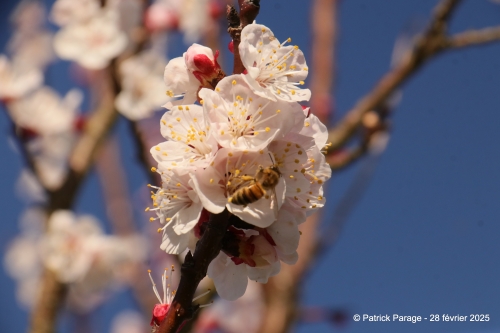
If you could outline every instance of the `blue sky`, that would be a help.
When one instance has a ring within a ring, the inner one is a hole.
[[[500,141],[500,43],[493,45],[445,53],[427,65],[404,86],[402,100],[393,117],[393,130],[389,146],[379,161],[372,181],[347,222],[337,243],[317,264],[305,282],[303,298],[304,305],[347,308],[351,314],[391,314],[429,316],[433,314],[490,314],[491,320],[486,323],[355,323],[350,320],[345,332],[467,332],[487,333],[500,332],[500,271],[498,267],[500,252],[498,237],[500,233],[500,157],[498,145]],[[340,5],[340,37],[338,47],[338,74],[335,95],[338,118],[366,93],[389,68],[393,44],[400,33],[414,23],[425,22],[437,1],[431,0],[410,1],[392,0],[343,0]],[[269,26],[279,39],[292,38],[310,60],[309,1],[297,0],[262,0],[258,22]],[[3,219],[0,225],[0,245],[3,251],[9,239],[18,234],[17,220],[24,206],[11,191],[23,162],[4,139],[0,141],[1,166],[2,170],[0,195]],[[500,24],[500,6],[486,0],[468,0],[461,5],[452,21],[451,32]],[[27,313],[16,306],[14,282],[0,269],[0,326],[7,332],[22,332],[27,323]],[[328,223],[336,204],[356,174],[357,166],[333,176],[328,191],[329,206],[324,212],[324,223]],[[122,120],[116,130],[120,135],[131,188],[135,191],[146,182],[135,163],[132,143],[124,135],[128,132]],[[104,208],[99,199],[97,179],[92,174],[77,206],[80,212],[92,212],[104,220]],[[3,46],[8,38],[6,16],[14,1],[0,3],[0,41]],[[299,325],[297,332],[332,332],[332,327],[327,324]],[[110,312],[113,305],[132,306],[127,294],[122,294],[101,310]],[[10,129],[8,119],[3,112],[0,116],[0,130],[5,139]],[[95,322],[105,332],[110,319],[101,314]],[[172,44],[170,57],[179,56],[185,46]],[[60,70],[52,73],[52,82],[64,73]]]

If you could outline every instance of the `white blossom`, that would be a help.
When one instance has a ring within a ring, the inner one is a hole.
[[[89,20],[94,16],[98,14],[100,9],[100,4],[98,0],[57,0],[53,5],[50,14],[50,18],[52,22],[60,26],[65,26],[71,24],[85,22]]]
[[[244,294],[248,284],[248,279],[263,283],[267,283],[268,278],[279,273],[282,261],[289,264],[294,264],[298,258],[296,251],[300,234],[292,213],[285,210],[281,210],[277,221],[272,226],[265,229],[253,229],[241,230],[234,228],[230,229],[238,240],[238,253],[229,253],[223,250],[210,264],[208,270],[208,276],[213,279],[219,295],[223,298],[229,300],[235,300]]]
[[[307,217],[325,204],[322,185],[331,177],[331,171],[322,152],[327,146],[328,133],[321,121],[297,102],[310,99],[310,90],[298,88],[307,76],[307,66],[303,54],[297,47],[280,44],[266,26],[251,24],[243,29],[239,51],[246,70],[244,74],[225,77],[217,64],[217,53],[194,43],[182,57],[174,59],[165,67],[164,77],[170,99],[165,106],[171,110],[162,117],[161,132],[167,141],[153,146],[150,152],[158,164],[157,172],[162,176],[162,185],[152,194],[154,210],[163,226],[158,231],[163,233],[161,249],[177,254],[188,248],[194,252],[197,239],[202,238],[211,214],[218,214],[227,209],[231,215],[230,224],[225,233],[221,252],[209,265],[208,274],[213,280],[220,296],[233,301],[245,293],[249,279],[263,283],[280,271],[281,262],[292,265],[298,260],[297,250],[300,236],[298,227]],[[198,100],[202,106],[191,104]]]
[[[218,52],[214,55],[211,49],[194,43],[183,55],[183,57],[175,58],[170,61],[165,68],[164,75],[164,81],[167,88],[166,94],[171,99],[163,106],[168,109],[175,105],[194,103],[197,99],[197,92],[203,87],[208,87],[213,88],[215,82],[223,76],[223,74],[217,61]]]
[[[179,57],[170,60],[165,68],[164,75],[164,82],[167,89],[166,94],[169,98],[168,102],[163,106],[169,110],[173,105],[184,104],[193,104],[197,99],[197,95],[200,85],[199,81],[196,78],[188,69],[185,62],[184,57]]]
[[[5,55],[0,55],[0,100],[5,100],[7,101],[19,98],[41,85],[43,81],[43,75],[40,69],[28,66],[21,63],[11,63]]]
[[[161,133],[167,141],[159,144],[151,148],[151,153],[153,157],[159,164],[167,169],[180,165],[205,166],[210,162],[218,148],[217,143],[205,119],[205,115],[202,108],[197,105],[181,105],[173,107],[171,111],[165,113],[161,120]]]
[[[282,101],[271,101],[254,94],[241,75],[234,75],[225,78],[219,82],[214,91],[206,89],[200,90],[200,96],[203,100],[203,106],[216,139],[222,147],[253,151],[264,149],[272,140],[282,137],[298,126],[302,127],[304,116],[302,109],[297,103],[290,103]]]
[[[81,92],[75,89],[69,91],[62,99],[57,92],[48,87],[42,87],[30,95],[24,98],[15,101],[9,105],[9,112],[12,119],[19,127],[29,129],[40,135],[48,135],[66,132],[73,129],[79,106],[83,97]]]
[[[304,84],[303,80],[307,77],[308,69],[303,53],[297,46],[285,46],[285,43],[292,40],[288,39],[284,43],[280,44],[272,32],[268,27],[257,24],[249,24],[241,31],[241,41],[239,46],[239,50],[242,62],[248,73],[244,78],[251,87],[255,94],[273,100],[296,101],[306,101],[310,99],[311,93],[309,89],[302,89],[298,86]]]
[[[120,70],[122,75],[122,90],[115,99],[115,106],[119,112],[131,120],[140,120],[151,116],[167,99],[164,94],[163,86],[161,76],[157,74],[162,73],[166,61],[163,56],[150,51],[149,50],[125,60],[120,66]]]
[[[178,254],[186,249],[192,236],[191,232],[197,223],[201,215],[202,207],[201,201],[193,188],[193,184],[188,170],[181,168],[175,168],[170,171],[165,171],[161,172],[162,178],[162,185],[152,197],[154,207],[151,211],[156,211],[159,220],[164,226],[157,231],[163,231],[161,249],[172,254]]]
[[[119,18],[116,12],[109,10],[101,10],[98,15],[93,16],[89,21],[71,24],[64,27],[59,31],[54,38],[54,47],[57,55],[63,59],[72,60],[76,62],[83,67],[95,70],[102,69],[108,65],[110,61],[121,53],[126,48],[128,41],[125,33],[119,29]]]

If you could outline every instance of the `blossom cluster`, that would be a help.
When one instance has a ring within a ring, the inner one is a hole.
[[[45,217],[43,212],[37,209],[32,209],[27,211],[23,219],[25,231],[13,241],[7,252],[5,260],[6,267],[11,276],[18,281],[18,297],[23,304],[30,307],[38,296],[38,281],[42,272],[42,266],[54,272],[58,281],[70,285],[70,299],[72,306],[82,310],[92,307],[103,298],[103,292],[114,285],[128,283],[128,273],[133,266],[145,259],[146,253],[145,242],[142,237],[135,235],[123,237],[105,235],[98,221],[90,215],[75,216],[71,211],[61,210],[55,211],[48,220],[48,229],[46,233],[42,232],[43,221]]]
[[[150,210],[155,212],[162,226],[158,231],[163,233],[161,248],[170,254],[178,254],[188,249],[193,251],[197,240],[203,235],[210,214],[218,214],[226,209],[231,213],[230,224],[222,242],[222,252],[209,264],[208,275],[213,279],[220,297],[233,301],[245,293],[249,279],[263,283],[280,271],[281,263],[294,264],[297,260],[297,250],[300,234],[298,227],[308,216],[324,205],[323,183],[330,178],[331,171],[322,153],[327,141],[326,127],[305,107],[298,103],[310,100],[311,91],[302,87],[309,71],[303,53],[297,46],[287,45],[291,40],[280,43],[268,27],[253,23],[242,29],[239,51],[245,70],[243,74],[225,76],[217,61],[218,54],[203,46],[194,43],[182,57],[172,59],[165,68],[164,78],[169,99],[165,106],[168,110],[161,119],[160,130],[166,140],[152,147],[150,152],[158,164],[153,170],[159,173],[163,183],[152,194],[153,206]]]

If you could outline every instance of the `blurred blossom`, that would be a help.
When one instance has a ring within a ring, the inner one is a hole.
[[[20,128],[21,136],[27,133],[26,147],[32,158],[37,176],[44,187],[50,189],[56,189],[62,184],[67,170],[68,159],[77,136],[75,127],[78,122],[78,114],[77,110],[82,100],[82,94],[77,90],[70,90],[63,99],[55,91],[48,87],[43,87],[27,97],[16,100],[8,105],[8,111],[14,123]]]
[[[45,16],[46,14],[45,9],[39,1],[31,0],[27,1],[22,1],[11,16],[11,20],[14,27],[14,33],[10,39],[7,47],[12,57],[13,61],[21,67],[30,69],[34,68],[43,69],[49,62],[53,60],[54,56],[52,48],[52,33],[47,29]]]
[[[178,27],[178,15],[176,10],[173,6],[169,6],[168,1],[156,1],[147,9],[145,17],[145,25],[149,30],[154,31],[168,30],[172,30]]]
[[[79,107],[82,101],[83,97],[82,93],[78,90],[74,89],[69,91],[64,98],[61,98],[57,92],[48,87],[42,87],[27,97],[15,101],[9,105],[9,112],[12,119],[16,125],[22,128],[29,129],[40,135],[50,135],[69,131],[73,129],[76,119]]]
[[[23,169],[15,185],[16,189],[16,193],[19,198],[24,202],[28,204],[35,203],[42,203],[47,200],[47,196],[43,188],[33,172],[27,169]]]
[[[50,13],[50,20],[57,25],[62,26],[89,21],[92,17],[98,14],[100,10],[100,4],[98,0],[57,0],[53,5],[52,9]]]
[[[26,146],[33,160],[36,173],[42,185],[49,190],[54,190],[59,188],[65,179],[68,167],[68,159],[71,153],[77,137],[75,132],[65,132],[44,136],[40,136],[28,141]]]
[[[60,282],[86,282],[88,289],[101,289],[102,285],[106,285],[113,277],[120,278],[119,269],[130,260],[139,261],[145,257],[146,248],[136,240],[104,235],[98,221],[89,215],[76,216],[70,211],[55,211],[49,219],[49,228],[41,243],[41,249],[42,259],[45,265],[56,273]]]
[[[28,33],[37,32],[41,26],[45,23],[46,11],[44,6],[41,1],[33,0],[24,0],[19,2],[19,4],[11,15],[10,19],[16,30],[24,33]]]
[[[263,317],[263,311],[265,310],[264,303],[262,286],[258,283],[250,281],[246,291],[244,295],[235,301],[229,301],[222,299],[217,299],[214,304],[203,311],[195,325],[194,333],[208,333],[221,331],[227,333],[237,333],[241,332],[250,333],[257,333],[261,325]]]
[[[7,101],[19,98],[41,85],[43,81],[43,74],[39,69],[26,67],[19,63],[10,62],[6,56],[0,54],[0,100]]]
[[[29,209],[22,218],[23,228],[21,235],[14,239],[8,249],[4,260],[7,271],[18,283],[17,293],[20,301],[27,306],[31,306],[36,298],[36,287],[44,265],[55,272],[57,278],[60,282],[69,284],[69,300],[73,308],[86,311],[100,303],[106,295],[105,291],[113,287],[118,287],[131,282],[129,271],[131,267],[144,260],[147,250],[146,242],[142,237],[135,235],[120,237],[104,235],[98,221],[89,215],[76,216],[70,211],[57,211],[52,214],[48,222],[48,231],[44,235],[42,231],[44,214],[42,210]]]
[[[149,30],[156,31],[178,29],[184,34],[184,39],[186,43],[192,43],[200,40],[206,32],[207,28],[213,9],[209,0],[156,0],[148,9],[146,12],[145,22],[146,26]]]
[[[180,15],[179,28],[184,34],[184,38],[186,42],[194,42],[200,40],[202,36],[206,33],[206,31],[210,17],[210,11],[209,0],[184,0],[181,9]]]
[[[43,223],[45,218],[43,210],[34,208],[25,210],[20,220],[22,231],[20,235],[13,239],[7,248],[4,259],[4,265],[8,274],[17,281],[16,295],[19,302],[24,306],[29,308],[33,305],[37,297],[39,277],[42,269],[39,248],[39,241],[42,234]]]
[[[141,25],[143,6],[143,0],[108,0],[105,7],[117,12],[119,16],[120,28],[126,33],[129,38],[133,40],[135,37],[136,28],[137,28]]]
[[[101,10],[98,14],[94,15],[89,21],[73,23],[64,27],[58,32],[54,38],[54,48],[58,56],[63,59],[75,61],[84,68],[96,70],[105,68],[111,60],[120,54],[126,47],[128,42],[126,34],[119,28],[119,17],[117,11],[107,10]]]
[[[168,99],[165,94],[163,85],[162,74],[166,64],[166,59],[161,55],[151,51],[145,51],[140,54],[132,57],[123,62],[120,67],[120,71],[122,76],[122,85],[123,89],[116,98],[115,104],[118,111],[131,120],[138,120],[150,117],[154,111],[159,109]]]
[[[110,333],[144,333],[148,332],[146,324],[143,318],[140,313],[133,311],[127,310],[121,312],[114,317],[111,326]]]
[[[53,50],[52,40],[53,36],[49,31],[42,29],[30,34],[26,34],[16,31],[9,42],[8,48],[12,55],[13,61],[27,68],[37,68],[41,70],[45,68],[55,57]]]

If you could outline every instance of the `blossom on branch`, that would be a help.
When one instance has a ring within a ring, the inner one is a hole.
[[[57,55],[63,59],[73,60],[86,69],[96,70],[105,68],[113,58],[117,56],[126,48],[128,41],[125,33],[120,30],[118,14],[114,11],[110,10],[102,10],[88,21],[73,23],[65,26],[58,32],[54,38],[54,47]]]
[[[165,65],[166,61],[164,57],[152,51],[145,51],[122,62],[120,66],[120,70],[122,77],[122,89],[116,98],[115,105],[118,111],[127,118],[134,121],[150,117],[167,99],[163,94],[162,79],[154,74],[161,73]]]
[[[284,42],[280,43],[269,28],[265,26],[257,24],[249,24],[241,32],[241,41],[239,47],[242,62],[248,73],[244,78],[252,88],[254,93],[272,100],[297,101],[309,101],[311,94],[310,89],[302,89],[298,86],[304,84],[303,80],[307,77],[308,71],[304,55],[298,46],[285,46],[286,42],[291,42],[290,38]]]
[[[326,127],[297,102],[310,99],[310,90],[298,88],[307,75],[307,66],[302,52],[297,47],[281,45],[266,26],[250,24],[243,29],[239,49],[247,73],[225,77],[210,49],[194,43],[182,57],[171,60],[165,69],[164,75],[171,101],[164,106],[170,109],[162,118],[160,128],[165,141],[152,147],[151,153],[159,166],[152,169],[162,176],[162,185],[152,194],[154,211],[162,224],[162,250],[177,255],[187,248],[196,251],[196,243],[206,232],[210,214],[218,214],[226,210],[230,213],[229,224],[221,243],[222,250],[208,267],[208,276],[212,278],[219,294],[223,299],[234,300],[244,295],[249,279],[263,283],[280,271],[282,262],[291,265],[298,260],[297,250],[300,234],[298,227],[308,216],[324,205],[323,183],[330,178],[331,171],[322,153],[328,136]],[[202,106],[190,104],[198,100]]]
[[[218,52],[214,55],[211,49],[197,44],[193,44],[182,57],[172,59],[165,68],[164,75],[164,79],[167,89],[166,94],[171,99],[163,106],[170,110],[174,105],[185,104],[190,104],[196,102],[198,98],[197,94],[201,88],[206,87],[213,89],[220,79],[225,76],[217,62]]]

